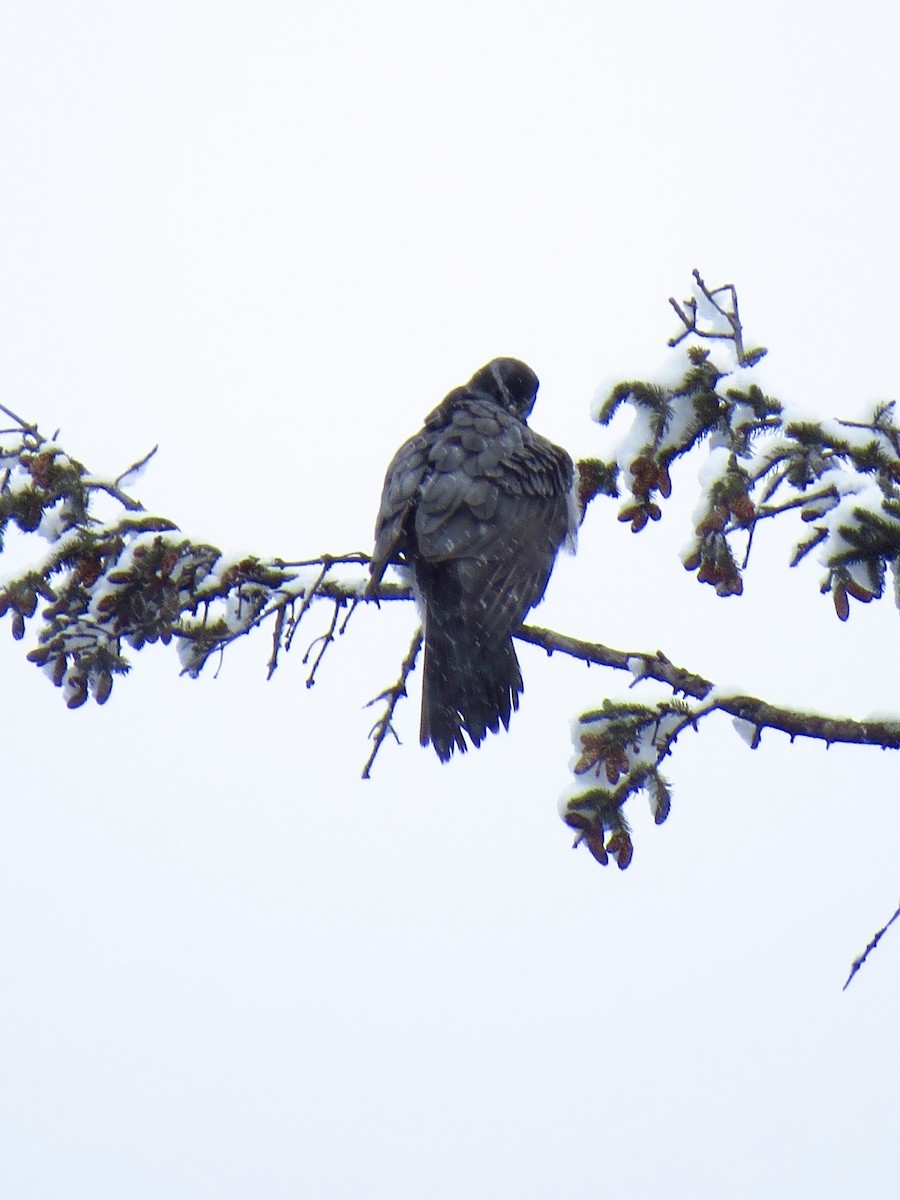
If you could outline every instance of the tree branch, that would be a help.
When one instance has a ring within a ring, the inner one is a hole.
[[[703,700],[713,688],[713,684],[701,676],[673,664],[661,650],[654,653],[620,651],[602,644],[583,641],[545,628],[527,625],[521,627],[515,635],[518,640],[539,646],[551,654],[555,652],[564,653],[589,663],[629,672],[637,679],[654,679],[669,686],[675,694],[681,694]]]
[[[888,929],[900,916],[900,905],[884,926],[878,930],[861,955],[853,961],[850,972],[842,990],[846,991],[854,977],[869,956],[870,952],[874,950]]]
[[[367,707],[373,706],[381,700],[386,700],[387,704],[384,711],[373,727],[369,735],[373,740],[373,746],[362,772],[362,779],[369,779],[375,758],[389,733],[393,735],[399,745],[400,740],[392,723],[394,712],[400,699],[407,696],[406,684],[409,676],[414,668],[423,640],[422,626],[418,626],[414,635],[407,654],[401,666],[400,674],[395,683],[368,702]]]
[[[700,318],[698,300],[693,297],[686,301],[683,307],[671,296],[668,301],[684,326],[680,333],[669,339],[669,347],[675,347],[690,335],[703,339],[733,341],[738,363],[742,365],[748,365],[759,360],[766,352],[762,346],[746,353],[743,342],[743,329],[739,314],[737,290],[733,284],[725,284],[711,290],[695,268],[692,273],[698,290],[707,303],[726,323],[728,329],[717,329],[713,326],[698,324]],[[723,295],[728,297],[731,304],[727,306],[718,299]]]
[[[272,619],[271,677],[307,615],[320,600],[331,604],[324,627],[314,632],[303,659],[311,687],[329,648],[343,632],[361,600],[409,601],[413,592],[403,583],[381,582],[374,596],[364,594],[369,556],[361,551],[300,560],[227,559],[216,547],[193,542],[121,489],[151,461],[155,448],[113,479],[96,477],[12,410],[0,404],[12,427],[0,431],[0,545],[7,527],[41,535],[42,560],[0,587],[0,617],[9,612],[14,638],[23,639],[28,620],[37,625],[37,643],[27,656],[53,680],[70,707],[109,697],[114,676],[129,671],[125,650],[174,639],[186,674],[195,676],[234,642]],[[850,598],[865,602],[884,593],[889,571],[900,579],[900,433],[891,403],[878,404],[867,421],[785,421],[783,408],[746,372],[766,351],[746,348],[735,286],[709,287],[695,269],[693,296],[682,304],[670,301],[684,329],[669,344],[700,339],[685,350],[682,381],[675,387],[637,381],[618,384],[596,416],[605,425],[625,403],[634,408],[634,433],[625,436],[629,461],[580,460],[577,468],[580,510],[596,495],[622,498],[618,516],[637,532],[663,515],[659,502],[672,494],[671,463],[704,444],[710,459],[684,565],[723,596],[739,596],[755,530],[765,520],[798,509],[807,529],[795,547],[792,565],[818,546],[838,617],[847,619]],[[633,847],[621,807],[634,791],[647,791],[658,823],[668,815],[671,793],[659,770],[681,733],[717,711],[727,714],[753,749],[767,728],[824,742],[900,748],[900,720],[864,721],[773,705],[758,697],[719,690],[712,681],[671,661],[663,652],[624,651],[527,625],[514,635],[522,641],[631,675],[632,685],[651,679],[669,689],[670,698],[647,705],[605,700],[599,710],[582,715],[575,731],[577,766],[563,815],[599,860],[629,864]],[[396,682],[371,703],[386,702],[371,734],[374,746],[362,773],[366,779],[388,734],[422,644],[417,631]],[[117,519],[100,519],[92,509],[100,492],[122,506]],[[734,354],[713,354],[708,339],[732,341]],[[742,568],[729,539],[747,535]]]
[[[627,800],[638,791],[648,792],[657,824],[667,819],[671,792],[659,769],[680,735],[687,728],[697,729],[701,721],[716,711],[730,716],[752,750],[758,748],[764,728],[777,729],[793,740],[800,736],[834,744],[874,745],[886,749],[900,749],[900,720],[858,720],[773,705],[756,697],[717,690],[711,680],[672,663],[665,653],[627,652],[569,637],[544,628],[523,627],[516,636],[551,653],[564,653],[588,663],[628,672],[636,683],[649,678],[670,687],[674,697],[652,705],[606,700],[600,710],[583,714],[573,733],[576,750],[575,781],[564,800],[563,818],[578,831],[575,845],[584,842],[601,865],[613,856],[622,869],[631,862],[632,844],[622,809]]]
[[[714,711],[721,711],[761,731],[765,728],[780,730],[791,738],[806,737],[823,741],[828,745],[840,743],[845,744],[876,745],[888,749],[900,749],[900,720],[858,720],[846,717],[828,716],[774,705],[750,695],[717,693],[713,682],[694,672],[674,665],[663,652],[622,651],[597,643],[586,642],[544,628],[523,626],[516,635],[518,639],[541,647],[549,653],[563,653],[589,663],[627,672],[634,676],[634,682],[650,679],[666,684],[673,693],[709,702],[695,717],[704,716]],[[756,736],[753,747],[760,742]]]

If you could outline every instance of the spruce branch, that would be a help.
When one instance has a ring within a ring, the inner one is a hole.
[[[217,547],[196,543],[181,534],[175,522],[146,512],[142,503],[122,489],[154,458],[156,447],[113,478],[97,477],[9,407],[0,407],[11,423],[0,435],[0,551],[10,525],[27,534],[40,533],[45,550],[36,563],[0,586],[0,616],[10,613],[13,637],[23,639],[29,622],[34,625],[36,643],[27,656],[60,688],[69,707],[78,707],[92,694],[102,704],[111,694],[113,677],[129,672],[127,652],[157,642],[177,645],[185,674],[197,676],[212,656],[218,657],[236,640],[272,620],[273,644],[268,666],[269,677],[277,667],[280,649],[288,648],[300,622],[314,601],[328,600],[335,606],[331,621],[313,642],[316,649],[308,678],[311,684],[326,652],[347,625],[339,622],[338,609],[353,608],[365,581],[363,569],[369,558],[358,552],[290,563],[254,558],[228,559]],[[97,516],[95,500],[101,495],[115,499],[122,511],[111,519]]]
[[[666,685],[673,697],[648,706],[606,699],[601,709],[581,715],[573,733],[576,754],[575,779],[562,800],[562,818],[579,832],[575,845],[584,843],[601,864],[614,856],[621,869],[630,863],[633,849],[622,809],[631,796],[643,791],[648,795],[656,822],[661,824],[670,813],[670,788],[659,769],[670,754],[678,737],[687,729],[698,730],[701,722],[716,712],[729,716],[752,750],[758,748],[766,728],[783,733],[791,739],[807,738],[823,742],[826,747],[841,744],[900,749],[900,720],[863,720],[774,705],[758,697],[717,688],[711,680],[675,664],[662,652],[622,651],[597,643],[590,643],[543,628],[524,626],[516,636],[521,640],[542,647],[548,654],[563,653],[582,661],[631,674],[633,685],[649,679]]]
[[[888,573],[900,579],[900,433],[893,402],[879,401],[866,420],[786,420],[781,403],[763,392],[752,370],[766,351],[747,349],[734,284],[711,288],[695,270],[694,296],[682,303],[670,301],[684,327],[670,342],[684,356],[681,382],[667,388],[646,380],[618,384],[596,416],[603,425],[625,404],[634,410],[633,428],[623,441],[629,451],[618,463],[619,516],[636,533],[662,517],[662,503],[672,492],[670,464],[689,452],[707,453],[692,537],[683,554],[684,567],[724,598],[741,595],[759,523],[797,512],[808,529],[795,543],[789,565],[798,565],[814,547],[827,570],[820,590],[831,595],[837,617],[847,620],[853,599],[863,604],[884,595]],[[601,464],[603,478],[611,476],[612,464]],[[900,585],[892,593],[900,608]],[[730,343],[730,353],[712,349]]]
[[[679,695],[706,702],[703,708],[693,711],[696,719],[719,711],[762,732],[766,727],[784,733],[792,740],[801,737],[822,741],[826,744],[871,745],[889,749],[900,749],[900,716],[895,720],[862,720],[840,716],[831,716],[771,704],[757,697],[718,690],[713,682],[690,670],[675,666],[663,652],[621,651],[601,644],[584,641],[543,628],[523,626],[516,635],[518,639],[542,647],[549,654],[562,653],[589,663],[629,673],[635,682],[652,680],[665,684],[675,696]],[[760,742],[756,737],[753,749]]]
[[[382,581],[372,596],[365,593],[369,556],[361,551],[296,560],[226,557],[217,547],[193,542],[168,519],[151,514],[127,490],[155,455],[156,447],[113,478],[96,476],[13,410],[0,404],[9,426],[0,431],[0,551],[8,528],[43,538],[39,560],[0,587],[0,617],[9,612],[14,639],[24,639],[30,622],[36,637],[28,659],[45,670],[70,707],[110,698],[113,679],[131,669],[126,654],[153,642],[176,643],[184,674],[195,676],[239,639],[271,622],[272,642],[266,670],[270,678],[314,610],[325,613],[324,625],[313,626],[303,659],[309,687],[361,601],[410,601],[413,593],[404,582]],[[793,548],[792,566],[816,550],[827,571],[820,588],[831,595],[838,618],[847,620],[851,599],[864,604],[884,594],[890,572],[900,607],[900,433],[893,402],[879,402],[863,420],[787,420],[780,401],[763,391],[752,369],[766,351],[748,348],[734,284],[710,287],[696,270],[692,297],[682,303],[670,300],[683,328],[670,342],[682,356],[680,381],[673,386],[635,379],[616,386],[596,416],[602,425],[630,405],[635,425],[616,461],[585,457],[577,464],[580,512],[599,495],[619,499],[619,515],[636,533],[660,518],[672,488],[671,465],[688,453],[706,453],[702,495],[683,565],[723,597],[741,595],[758,526],[799,513],[804,531]],[[663,652],[626,652],[531,625],[517,631],[518,639],[599,666],[630,673],[633,686],[653,680],[669,694],[647,705],[606,700],[577,724],[575,781],[564,801],[563,816],[599,861],[627,866],[634,850],[623,807],[631,795],[644,792],[659,823],[669,814],[672,790],[660,771],[685,729],[698,730],[712,713],[725,713],[755,750],[765,729],[834,743],[900,748],[900,721],[864,721],[773,705],[762,698],[725,691],[690,669],[676,666]],[[362,772],[366,779],[389,733],[398,739],[392,720],[422,646],[418,630],[394,683],[371,702],[385,705],[371,732],[373,748]],[[117,516],[99,518],[96,501],[101,495],[119,504]]]

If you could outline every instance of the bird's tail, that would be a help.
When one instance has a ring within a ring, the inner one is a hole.
[[[441,761],[448,761],[454,750],[467,751],[464,732],[477,747],[488,731],[497,732],[501,723],[508,729],[511,712],[518,708],[518,700],[523,688],[522,676],[511,638],[488,643],[478,630],[463,628],[460,621],[426,612],[424,674],[420,737],[421,745],[432,743]]]

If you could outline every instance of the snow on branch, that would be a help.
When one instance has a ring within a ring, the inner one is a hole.
[[[232,642],[271,619],[274,633],[269,675],[276,669],[280,650],[288,647],[313,600],[327,600],[334,606],[330,623],[306,653],[312,665],[306,683],[311,686],[326,649],[344,628],[364,585],[367,556],[359,553],[292,563],[249,556],[228,559],[217,547],[191,542],[172,521],[147,513],[140,502],[122,490],[124,483],[139,474],[156,449],[110,481],[93,475],[59,445],[4,405],[0,407],[11,426],[0,430],[0,551],[11,529],[40,536],[47,546],[35,564],[0,584],[0,617],[9,613],[13,638],[24,639],[28,620],[36,624],[36,643],[27,658],[46,671],[71,708],[80,707],[91,694],[102,705],[110,696],[114,678],[130,670],[127,654],[148,644],[176,642],[184,674],[197,677],[211,657],[220,655]],[[122,510],[110,519],[97,516],[98,497],[110,497]]]
[[[671,302],[681,327],[670,340],[676,368],[665,382],[632,380],[618,384],[594,415],[601,425],[630,410],[631,422],[609,463],[597,457],[578,462],[578,489],[582,510],[600,494],[620,500],[619,517],[637,533],[660,516],[672,489],[671,463],[692,451],[702,454],[700,497],[683,565],[723,597],[740,595],[758,525],[794,513],[802,523],[791,566],[815,551],[825,571],[821,586],[845,621],[852,600],[865,603],[883,594],[892,576],[894,600],[900,605],[900,433],[893,402],[882,402],[857,421],[796,419],[765,389],[757,367],[767,351],[747,344],[734,284],[710,288],[696,270],[690,298]],[[269,623],[272,641],[267,669],[270,677],[313,609],[326,612],[325,624],[315,625],[303,659],[308,687],[362,599],[409,601],[413,593],[402,583],[382,582],[374,596],[364,596],[369,556],[360,552],[299,560],[228,557],[214,546],[192,542],[172,521],[151,514],[127,491],[156,449],[111,480],[98,477],[14,412],[0,405],[10,425],[0,430],[0,552],[10,528],[42,538],[43,552],[34,564],[0,584],[0,617],[8,613],[14,638],[21,639],[32,621],[36,641],[27,658],[44,669],[71,707],[109,699],[114,678],[130,670],[126,654],[156,642],[176,644],[184,674],[194,677],[238,639]],[[647,705],[605,701],[574,723],[574,781],[561,801],[562,816],[599,861],[627,866],[634,849],[622,806],[637,791],[648,795],[656,822],[667,819],[672,789],[660,771],[680,735],[716,712],[726,713],[753,749],[766,728],[823,741],[900,748],[900,721],[861,721],[775,707],[761,698],[723,692],[710,681],[673,663],[662,653],[628,653],[534,627],[522,627],[519,639],[666,686],[671,696]],[[422,637],[417,631],[396,681],[371,702],[381,704],[364,778],[393,729],[394,713],[416,663]],[[98,500],[118,508],[112,518],[99,516]]]
[[[672,491],[670,467],[674,460],[694,450],[707,454],[699,472],[701,488],[691,538],[682,552],[683,566],[723,597],[740,595],[757,527],[763,522],[793,512],[804,524],[790,559],[793,567],[815,550],[825,571],[820,588],[831,595],[838,618],[847,620],[851,600],[866,603],[884,594],[890,576],[895,603],[900,607],[900,433],[893,401],[878,402],[860,421],[791,419],[780,401],[765,392],[756,367],[766,352],[761,346],[747,351],[734,285],[709,288],[696,270],[693,296],[682,304],[670,300],[683,326],[669,343],[676,351],[677,382],[670,384],[634,380],[618,384],[594,415],[605,426],[626,405],[633,411],[631,427],[618,444],[614,464],[592,459],[581,476],[582,504],[603,493],[620,497],[619,520],[629,522],[634,533],[662,516],[662,504]]]
[[[573,724],[575,755],[572,764],[574,781],[562,795],[559,809],[564,821],[578,831],[575,846],[584,843],[603,866],[611,856],[623,870],[631,861],[633,846],[623,808],[630,796],[646,793],[657,825],[666,820],[671,806],[671,787],[659,769],[680,735],[717,711],[731,717],[737,733],[755,750],[766,728],[782,732],[792,740],[802,737],[832,744],[875,746],[900,750],[900,716],[895,720],[859,720],[773,705],[759,698],[718,688],[705,677],[673,664],[663,652],[618,651],[601,644],[583,642],[548,630],[526,626],[516,636],[551,653],[564,653],[590,663],[630,673],[634,685],[644,681],[658,681],[672,690],[671,698],[648,704],[604,700],[601,709],[581,715]]]

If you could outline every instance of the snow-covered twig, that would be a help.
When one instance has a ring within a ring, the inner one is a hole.
[[[601,864],[614,856],[620,867],[629,865],[633,849],[622,806],[639,791],[648,793],[657,824],[667,819],[671,789],[659,771],[681,733],[717,712],[732,717],[736,731],[756,750],[766,729],[782,732],[792,740],[802,737],[824,742],[826,746],[841,744],[900,749],[900,720],[861,720],[774,705],[757,697],[717,688],[711,680],[672,663],[663,652],[619,651],[598,643],[589,643],[542,628],[525,626],[515,636],[549,652],[566,654],[586,662],[630,673],[635,683],[651,680],[662,683],[672,691],[672,698],[648,705],[606,700],[600,710],[583,714],[572,726],[576,755],[574,769],[575,781],[564,794],[560,810],[564,820],[579,831],[576,844],[585,843]]]

